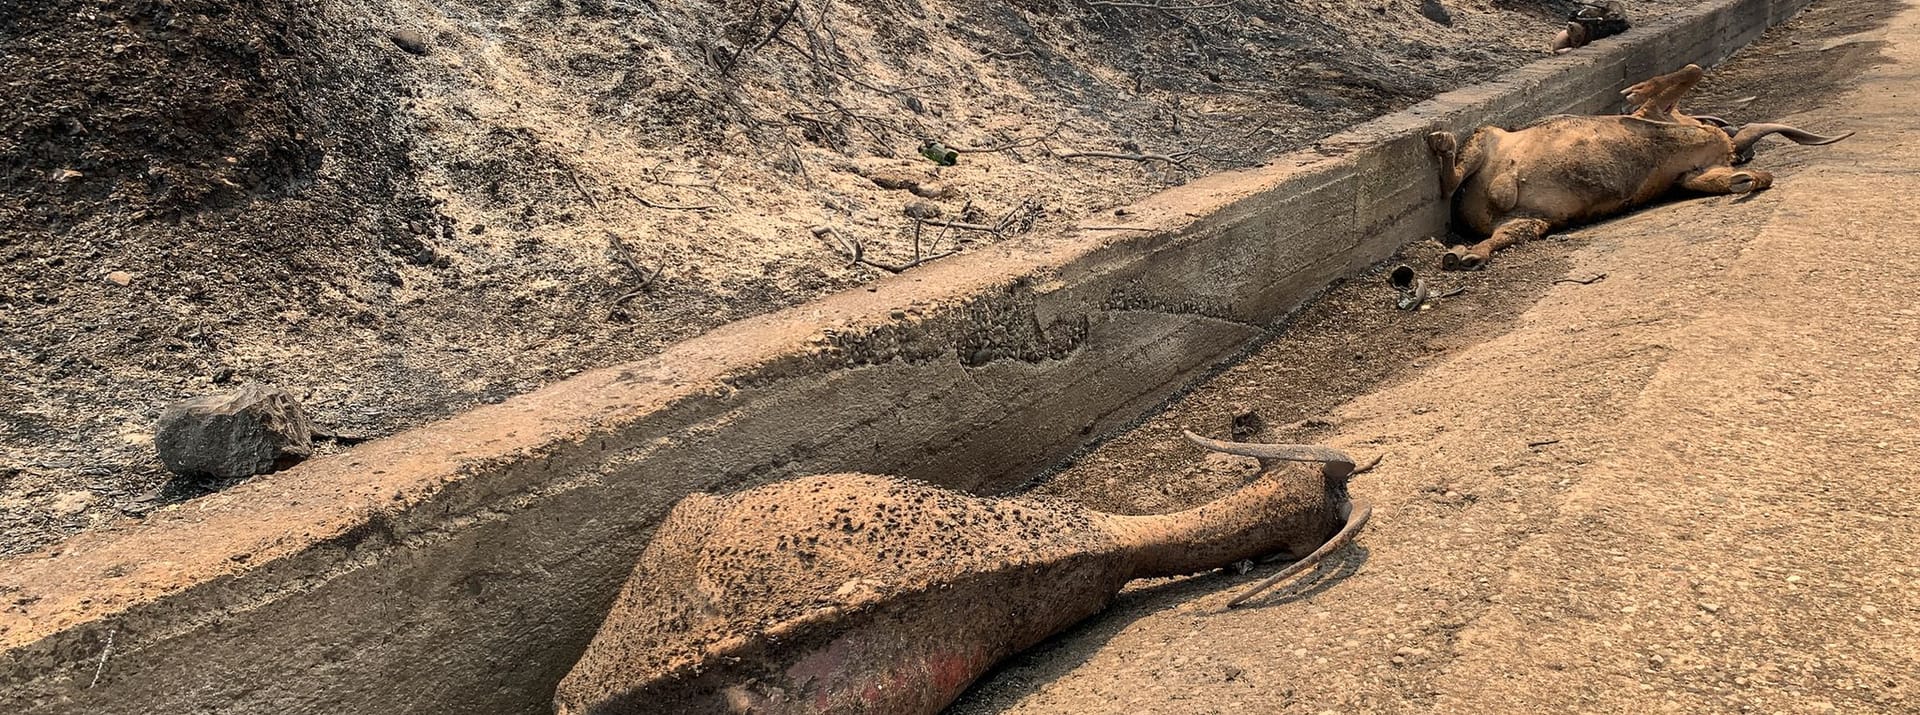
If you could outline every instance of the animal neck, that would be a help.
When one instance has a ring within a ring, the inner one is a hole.
[[[1113,516],[1110,525],[1132,556],[1132,578],[1172,576],[1201,572],[1286,549],[1303,554],[1324,540],[1338,521],[1338,505],[1328,498],[1323,478],[1316,472],[1304,480],[1296,469],[1265,473],[1260,479],[1230,495],[1189,510],[1152,516]]]

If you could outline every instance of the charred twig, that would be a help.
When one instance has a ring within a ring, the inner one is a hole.
[[[1194,155],[1195,151],[1186,151],[1169,154],[1126,153],[1095,151],[1065,151],[1052,154],[1057,158],[1100,158],[1133,161],[1142,163],[1161,162],[1177,166],[1184,169],[1188,168],[1184,160]]]
[[[623,192],[640,204],[654,209],[665,210],[705,211],[717,208],[713,205],[677,205],[663,204],[652,201],[638,194],[631,189],[623,187]]]
[[[726,75],[736,66],[742,57],[749,53],[757,51],[776,38],[781,32],[797,15],[800,8],[800,0],[794,0],[783,15],[776,23],[768,34],[749,47],[745,47],[735,51],[729,56],[724,64],[719,67],[720,74]]]
[[[1100,230],[1123,231],[1130,231],[1151,232],[1159,229],[1144,227],[1109,225],[1086,225],[1077,227],[1083,230]]]
[[[1554,284],[1567,283],[1572,283],[1584,285],[1589,285],[1603,280],[1608,277],[1607,273],[1602,272],[1584,279],[1564,278],[1554,281]]]
[[[1028,197],[1010,211],[996,224],[990,225],[946,220],[942,219],[918,219],[920,223],[959,230],[983,232],[997,234],[1004,234],[1013,224],[1021,212],[1031,203],[1032,199]]]
[[[1536,448],[1556,444],[1560,442],[1561,440],[1557,438],[1543,440],[1533,441],[1527,442],[1527,446],[1531,448]]]
[[[570,180],[572,184],[586,200],[589,205],[597,212],[600,208],[597,200],[587,188],[577,173],[569,169],[563,171]]]
[[[919,237],[919,222],[916,222],[915,259],[903,264],[894,264],[872,260],[866,257],[864,243],[854,238],[847,236],[830,226],[817,226],[811,230],[817,236],[832,236],[847,250],[851,258],[849,266],[864,265],[896,274],[937,259],[959,253],[957,249],[935,254],[922,255]]]
[[[948,147],[957,153],[989,153],[1000,152],[1030,146],[1047,140],[1059,134],[1065,127],[1064,121],[1045,134],[1018,140],[998,146],[990,147]]]
[[[1087,5],[1097,7],[1139,8],[1175,12],[1227,8],[1235,4],[1239,0],[1228,0],[1224,2],[1196,5],[1164,5],[1152,3],[1120,2],[1109,0],[1085,0]]]
[[[616,298],[610,303],[610,307],[616,307],[647,292],[664,271],[664,266],[649,272],[640,266],[625,243],[619,235],[610,231],[607,235],[615,254],[616,260],[630,270],[639,281],[637,289]]]
[[[926,224],[959,230],[974,231],[980,232],[997,233],[1004,229],[1004,226],[994,226],[937,219],[926,219],[921,222]]]

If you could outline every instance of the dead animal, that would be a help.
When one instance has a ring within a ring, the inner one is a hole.
[[[1565,29],[1558,33],[1550,44],[1549,50],[1556,54],[1571,51],[1597,40],[1619,34],[1630,29],[1631,24],[1626,18],[1623,4],[1617,2],[1581,3],[1579,9],[1569,18]]]
[[[1301,559],[1255,589],[1309,569],[1356,537],[1371,508],[1350,501],[1346,487],[1355,462],[1341,451],[1320,447],[1218,442],[1188,433],[1189,439],[1209,449],[1259,458],[1262,474],[1237,492],[1192,510],[1162,515],[1122,517],[1055,500],[977,497],[899,478],[858,474],[817,475],[722,496],[694,494],[678,503],[662,522],[601,628],[556,692],[555,710],[562,715],[610,715],[622,713],[935,713],[995,663],[1103,610],[1130,579],[1197,573],[1280,551]],[[1320,463],[1311,477],[1278,466],[1283,461]]]
[[[1755,123],[1735,128],[1713,117],[1687,115],[1678,111],[1678,100],[1704,76],[1701,67],[1692,66],[1636,84],[1622,92],[1637,109],[1630,115],[1554,115],[1515,130],[1481,126],[1462,147],[1450,132],[1433,132],[1427,139],[1439,159],[1442,196],[1450,198],[1456,224],[1487,238],[1469,246],[1457,246],[1441,257],[1445,270],[1481,269],[1493,252],[1557,229],[1610,216],[1653,201],[1677,190],[1710,194],[1737,194],[1767,189],[1774,177],[1764,170],[1732,168],[1751,159],[1754,147],[1762,138],[1777,133],[1801,144],[1827,145],[1853,135],[1821,136],[1783,124]]]

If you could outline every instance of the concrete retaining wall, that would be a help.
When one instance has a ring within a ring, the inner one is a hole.
[[[972,490],[1002,490],[1130,419],[1244,347],[1317,290],[1443,228],[1435,165],[1421,138],[1430,128],[1519,123],[1547,113],[1614,111],[1621,86],[1688,63],[1717,61],[1804,5],[1806,0],[1717,0],[1668,20],[1381,118],[1254,171],[1216,175],[1144,200],[1127,219],[1142,231],[1083,230],[1033,247],[1001,246],[917,269],[879,285],[729,326],[646,361],[601,371],[186,504],[125,531],[81,535],[49,552],[0,563],[0,713],[537,713],[586,642],[656,520],[682,495],[834,470],[896,473]]]

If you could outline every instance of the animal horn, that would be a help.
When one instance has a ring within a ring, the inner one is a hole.
[[[1212,451],[1256,458],[1263,462],[1274,461],[1313,462],[1326,464],[1322,473],[1331,477],[1344,477],[1354,473],[1356,465],[1352,457],[1340,450],[1323,446],[1303,445],[1261,444],[1229,442],[1203,437],[1189,430],[1182,430],[1187,440],[1201,447]]]
[[[1760,139],[1772,134],[1777,133],[1799,144],[1806,145],[1824,145],[1834,143],[1852,136],[1854,132],[1829,137],[1808,132],[1785,124],[1769,123],[1752,123],[1742,127],[1733,138],[1736,151],[1743,155],[1747,154]]]
[[[1339,532],[1309,555],[1244,591],[1226,604],[1227,608],[1233,608],[1284,580],[1315,567],[1328,556],[1352,542],[1371,517],[1371,505],[1364,502],[1349,504],[1346,523]]]

